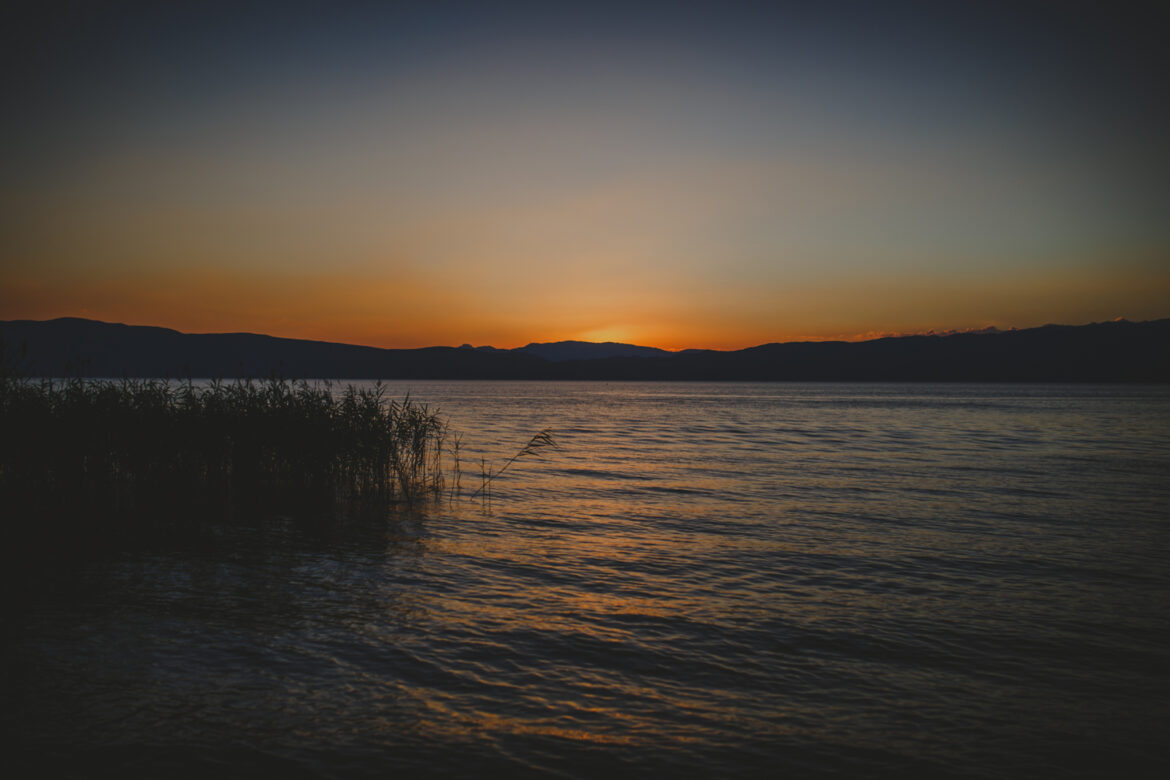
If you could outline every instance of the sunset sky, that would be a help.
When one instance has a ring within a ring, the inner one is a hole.
[[[470,343],[509,347],[559,339],[616,340],[665,347],[738,348],[771,341],[863,337],[868,334],[1170,317],[1170,130],[1168,12],[1141,5],[1058,3],[530,3],[67,3],[38,1],[0,10],[3,122],[0,126],[0,320],[74,316],[203,332],[242,331],[393,347]]]

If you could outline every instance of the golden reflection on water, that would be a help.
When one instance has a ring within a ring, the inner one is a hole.
[[[865,776],[878,758],[907,771],[990,762],[989,777],[1027,765],[1037,744],[1046,756],[1071,754],[1070,734],[1100,733],[1118,751],[1154,744],[1158,722],[1150,694],[1164,631],[1167,397],[1161,388],[1141,402],[1148,431],[1120,442],[1116,391],[1084,390],[1079,401],[1046,400],[1053,389],[950,389],[629,386],[611,390],[591,384],[558,389],[545,403],[565,430],[561,449],[540,461],[526,461],[498,482],[491,512],[464,498],[424,509],[398,535],[336,548],[299,544],[252,561],[212,559],[191,578],[187,561],[135,566],[111,603],[104,659],[76,673],[77,648],[99,647],[91,610],[50,624],[26,651],[40,697],[39,731],[59,743],[80,732],[60,724],[83,723],[100,740],[158,738],[163,724],[188,723],[194,703],[211,738],[240,733],[296,751],[340,736],[368,752],[378,772],[402,755],[424,755],[437,771],[474,772],[485,758],[517,771],[554,767],[568,777],[588,776],[591,759],[652,760],[716,778],[746,754],[796,773]],[[524,440],[543,384],[437,386],[483,414],[484,426],[466,426],[499,442]],[[705,433],[677,421],[687,396],[704,397]],[[119,699],[137,680],[149,668],[149,695]],[[115,721],[85,715],[110,700]],[[60,679],[75,680],[82,695],[62,697]],[[1103,722],[1086,701],[1123,715]],[[755,425],[719,420],[738,410]],[[1076,404],[1095,412],[1086,424]]]
[[[474,739],[485,735],[532,735],[550,737],[600,745],[629,745],[650,744],[657,739],[654,734],[609,733],[578,727],[559,725],[546,718],[527,718],[479,709],[475,710],[460,710],[444,703],[439,698],[423,696],[422,701],[434,717],[424,719],[420,727],[437,734],[456,739]],[[569,709],[601,716],[611,724],[615,721],[635,721],[633,717],[618,710],[582,706],[570,701],[541,701],[540,705],[549,711],[562,712]]]

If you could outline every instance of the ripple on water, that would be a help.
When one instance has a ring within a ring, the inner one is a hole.
[[[315,776],[749,776],[1158,776],[1170,766],[1162,734],[1170,691],[1170,592],[1165,507],[1170,504],[1170,393],[1164,388],[649,384],[415,383],[392,388],[448,411],[465,435],[464,486],[477,482],[479,457],[500,466],[536,429],[554,427],[561,449],[520,461],[493,485],[492,507],[467,495],[393,518],[378,526],[313,536],[291,524],[230,527],[205,551],[130,552],[46,579],[45,591],[14,619],[7,666],[5,726],[45,774],[83,774],[93,767],[141,777],[168,773]]]

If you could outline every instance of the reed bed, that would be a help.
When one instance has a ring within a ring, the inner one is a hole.
[[[204,385],[158,381],[37,380],[2,378],[0,382],[0,505],[6,514],[61,510],[94,519],[103,514],[126,518],[143,513],[172,515],[184,508],[229,508],[257,501],[277,510],[348,500],[409,503],[440,495],[444,488],[442,460],[448,435],[447,423],[421,403],[387,398],[384,388],[356,389],[351,386],[337,392],[327,383],[316,385],[285,380],[214,382]]]

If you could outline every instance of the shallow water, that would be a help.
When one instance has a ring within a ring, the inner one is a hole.
[[[438,407],[463,434],[461,496],[368,523],[349,523],[323,533],[271,517],[224,530],[217,544],[131,551],[52,575],[10,623],[4,728],[18,743],[17,756],[45,774],[358,776],[644,776],[883,776],[915,771],[938,777],[1161,775],[1170,765],[1165,739],[1170,709],[1170,393],[1168,387],[414,382],[389,388]],[[551,427],[561,449],[518,462],[493,484],[490,506],[467,495],[480,484],[480,457],[500,467],[533,433]]]

